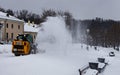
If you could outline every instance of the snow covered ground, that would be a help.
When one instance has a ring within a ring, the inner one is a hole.
[[[89,51],[86,50],[86,46],[85,45],[82,49],[80,45],[81,44],[74,44],[68,47],[66,51],[67,52],[49,52],[41,53],[34,55],[28,55],[16,57],[11,53],[11,45],[2,45],[0,46],[0,50],[3,50],[0,53],[0,75],[49,75],[79,75],[78,69],[83,67],[84,66],[88,64],[88,61],[96,61],[96,58],[99,57],[105,57],[109,58],[109,64],[106,68],[102,75],[119,75],[120,73],[119,69],[120,65],[119,66],[120,61],[120,57],[119,53],[115,53],[117,54],[116,57],[107,57],[107,56],[109,49],[100,48],[99,47],[100,51],[96,51],[92,48],[91,47]],[[108,50],[105,52],[103,51]]]
[[[0,75],[79,75],[78,69],[80,69],[87,65],[89,61],[97,61],[97,58],[100,57],[104,57],[109,61],[109,65],[107,66],[105,70],[101,75],[119,75],[120,73],[119,69],[120,67],[119,62],[120,64],[120,53],[110,48],[104,48],[98,47],[98,49],[94,51],[94,47],[89,47],[89,50],[86,49],[86,45],[84,45],[82,44],[83,47],[82,48],[80,43],[72,43],[71,40],[70,35],[65,26],[64,20],[62,18],[58,17],[53,17],[55,18],[49,17],[47,21],[48,22],[43,23],[43,27],[40,30],[36,40],[36,43],[38,43],[38,50],[41,51],[37,54],[34,54],[22,56],[17,57],[12,54],[11,50],[12,46],[9,44],[4,45],[0,45]],[[116,57],[109,57],[108,55],[110,51],[114,51],[116,55],[114,56]],[[90,72],[91,74],[91,71]]]

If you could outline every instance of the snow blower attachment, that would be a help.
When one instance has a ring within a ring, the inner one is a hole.
[[[33,38],[32,35],[28,34],[18,34],[18,35],[14,41],[13,39],[12,46],[12,53],[16,54],[14,55],[16,56],[25,55],[32,54],[30,53],[36,54],[37,47],[36,46],[33,42]]]

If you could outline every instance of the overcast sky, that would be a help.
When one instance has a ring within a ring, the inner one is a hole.
[[[0,6],[6,9],[10,9],[8,8],[15,10],[27,9],[27,10],[37,13],[41,13],[42,9],[49,9],[49,8],[57,10],[69,11],[73,14],[74,18],[79,19],[89,19],[97,17],[99,17],[107,19],[111,19],[120,20],[120,0],[0,0]]]

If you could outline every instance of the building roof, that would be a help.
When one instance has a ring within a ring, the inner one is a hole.
[[[8,14],[0,11],[0,19],[4,19],[5,21],[5,19],[15,21],[24,22],[24,21],[19,19],[15,17],[10,15],[8,16],[6,15]]]
[[[39,30],[39,29],[36,24],[32,24],[24,23],[24,32],[38,32]]]

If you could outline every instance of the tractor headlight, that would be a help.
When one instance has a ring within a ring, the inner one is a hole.
[[[14,51],[17,51],[17,49],[14,49]]]

